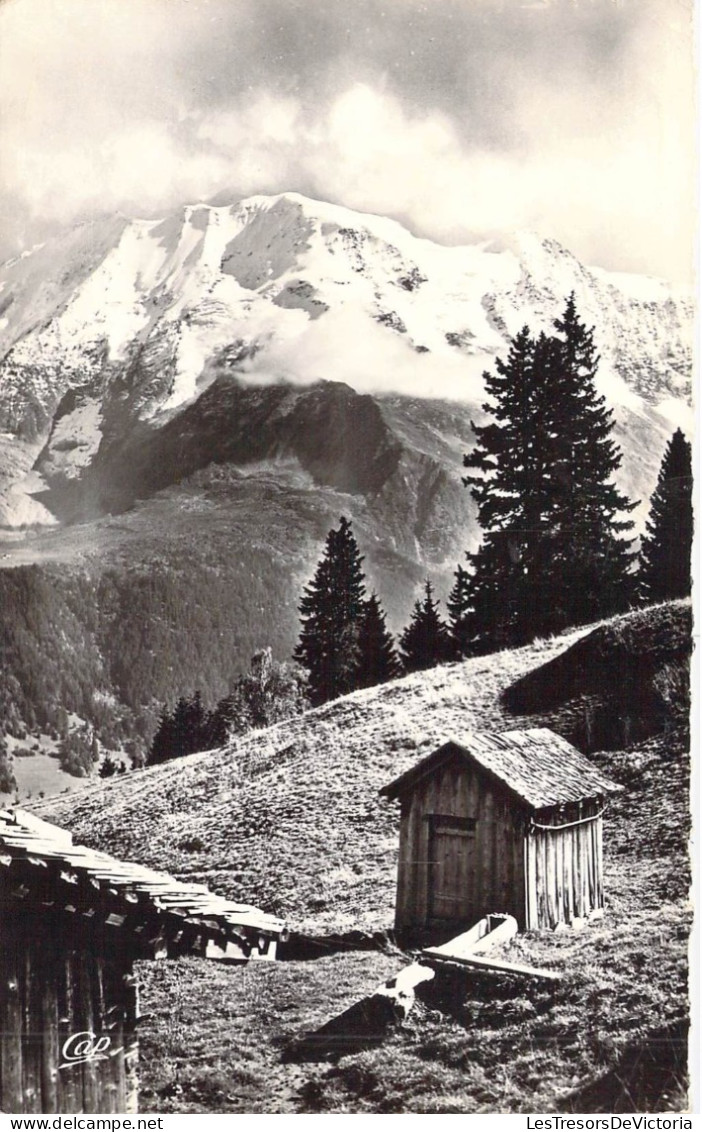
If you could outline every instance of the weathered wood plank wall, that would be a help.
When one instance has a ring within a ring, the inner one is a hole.
[[[550,927],[582,917],[603,906],[601,803],[596,798],[533,812],[489,775],[459,759],[449,758],[416,783],[402,800],[396,915],[396,928],[400,933],[470,923],[493,911],[513,914],[522,929]]]
[[[452,921],[457,924],[473,922],[489,912],[507,912],[524,924],[524,878],[523,839],[526,816],[508,794],[484,775],[456,760],[450,760],[418,783],[402,803],[396,915],[396,929],[401,932],[418,927],[439,926],[442,919],[448,921],[449,892],[433,896],[431,888],[442,880],[455,886]],[[438,816],[475,822],[472,831],[456,828],[453,838],[448,823],[441,824]],[[443,861],[436,858],[443,853]]]
[[[62,1113],[136,1111],[136,1080],[135,995],[124,979],[131,974],[131,961],[125,953],[107,958],[88,942],[72,937],[32,915],[23,916],[4,907],[0,917],[0,1108],[8,1112]],[[87,1031],[110,1038],[109,1058],[71,1064],[62,1054],[65,1042],[74,1034]],[[129,1075],[125,1066],[125,1044],[130,1048]]]
[[[567,922],[586,916],[603,905],[602,860],[602,823],[597,801],[591,800],[537,815],[538,821],[527,835],[524,854],[525,859],[527,900],[525,926],[529,928],[553,927],[559,922]],[[548,829],[538,828],[542,825],[553,827]]]

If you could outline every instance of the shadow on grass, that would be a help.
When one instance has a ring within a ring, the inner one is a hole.
[[[334,1060],[342,1056],[376,1047],[381,1044],[389,1030],[397,1024],[400,1020],[390,1000],[381,996],[370,996],[356,1003],[315,1030],[289,1042],[282,1054],[282,1062],[296,1062]]]
[[[417,996],[425,1006],[449,1017],[465,1028],[487,1025],[494,1029],[510,1025],[525,1016],[524,1006],[528,1007],[527,1017],[535,1017],[549,1011],[554,1001],[554,989],[520,975],[495,971],[488,974],[472,970],[442,970],[441,977],[417,987]]]
[[[556,730],[586,753],[627,748],[653,737],[689,714],[689,661],[692,639],[691,606],[683,601],[638,610],[597,628],[551,660],[525,674],[502,692],[501,703],[511,715],[550,715]]]
[[[394,954],[403,957],[395,941],[395,933],[390,930],[365,931],[359,930],[351,930],[344,933],[331,933],[324,935],[313,935],[297,932],[291,932],[287,940],[281,942],[278,946],[277,957],[279,961],[307,961],[321,958],[340,953],[352,951],[370,951]]]
[[[419,984],[415,990],[417,1001],[466,1027],[473,1027],[480,1016],[480,1024],[507,1025],[522,1017],[526,1006],[531,1017],[549,1010],[553,1000],[550,992],[530,988],[536,1005],[524,998],[526,980],[509,975],[487,977],[474,971],[451,970],[442,972],[433,980]],[[379,1046],[391,1031],[404,1021],[407,1012],[381,993],[364,998],[316,1029],[288,1042],[283,1053],[283,1060],[289,1062],[334,1060],[345,1055]]]
[[[652,1031],[645,1039],[631,1043],[626,1047],[613,1068],[564,1099],[559,1106],[559,1111],[578,1113],[606,1112],[617,1113],[631,1113],[684,1111],[688,1085],[688,1022],[683,1019],[675,1024]]]

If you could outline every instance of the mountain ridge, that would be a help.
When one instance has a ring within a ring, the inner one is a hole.
[[[549,329],[567,294],[575,289],[584,321],[594,323],[602,357],[601,376],[610,397],[645,409],[687,396],[690,359],[688,328],[693,306],[684,295],[653,279],[612,275],[584,267],[558,243],[523,233],[498,252],[488,242],[448,248],[411,235],[397,222],[315,202],[295,194],[251,197],[231,206],[188,205],[161,220],[105,219],[67,233],[0,267],[0,421],[7,431],[30,445],[41,447],[60,422],[64,470],[78,479],[103,441],[102,413],[105,397],[117,397],[126,410],[126,420],[160,423],[192,402],[220,375],[233,372],[250,382],[342,380],[362,392],[428,393],[477,404],[482,396],[481,373],[526,320],[534,330]],[[80,390],[83,402],[78,418],[66,408],[55,418],[66,392]],[[70,426],[79,438],[72,450],[63,434]]]
[[[325,285],[349,286],[355,272],[390,284],[410,294],[435,281],[422,276],[429,269],[444,276],[442,283],[464,284],[474,295],[480,292],[480,278],[520,287],[523,298],[531,287],[547,293],[563,264],[576,277],[620,290],[624,297],[651,303],[688,297],[688,289],[668,287],[659,279],[586,268],[560,244],[528,232],[514,233],[499,245],[495,240],[447,247],[413,235],[395,221],[326,204],[295,194],[251,197],[230,206],[186,205],[158,221],[114,216],[81,225],[2,265],[7,293],[2,301],[3,315],[29,291],[35,308],[38,270],[46,276],[33,328],[25,317],[14,330],[12,319],[0,326],[0,349],[3,354],[30,329],[41,328],[53,306],[58,313],[76,302],[67,289],[79,287],[99,269],[108,268],[113,282],[127,290],[109,297],[112,304],[124,308],[137,290],[158,289],[162,304],[171,295],[188,303],[196,296],[198,282],[216,283],[223,301],[242,297],[237,291],[227,296],[223,285],[234,279],[240,289],[251,292],[286,276],[313,247],[317,258],[305,266],[315,269]],[[99,283],[104,285],[108,271],[104,270],[98,281],[91,280],[90,294],[81,294],[75,317],[83,315],[92,302],[100,307]],[[113,352],[118,353],[128,340],[130,325],[109,326]],[[157,302],[150,299],[131,314],[147,331]],[[58,281],[50,278],[56,260],[65,263],[64,250],[72,251],[71,271],[60,270]],[[196,276],[188,295],[178,296],[177,288],[192,271]],[[15,273],[20,294],[12,296],[11,286]],[[133,289],[130,272],[144,275]],[[102,316],[97,322],[102,329],[108,320]],[[51,298],[52,285],[60,291]]]

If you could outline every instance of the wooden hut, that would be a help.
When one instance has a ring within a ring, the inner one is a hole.
[[[603,906],[602,859],[602,819],[605,795],[621,788],[607,778],[571,744],[549,729],[542,728],[497,733],[477,733],[448,741],[381,790],[381,795],[401,801],[401,826],[395,926],[400,935],[412,934],[436,938],[497,911],[513,915],[522,929],[549,927],[587,915]]]
[[[17,1113],[116,1113],[137,1111],[138,997],[133,965],[135,959],[177,956],[189,953],[241,961],[253,958],[272,959],[285,924],[249,905],[237,904],[212,894],[202,885],[180,883],[171,876],[72,843],[71,834],[20,811],[0,811],[0,1110]]]

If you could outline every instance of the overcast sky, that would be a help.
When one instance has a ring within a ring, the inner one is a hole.
[[[691,0],[321,0],[0,0],[0,256],[13,254],[60,226],[107,210],[154,216],[185,201],[236,199],[253,193],[294,190],[366,211],[394,215],[417,233],[452,244],[480,234],[525,227],[556,237],[589,263],[689,280],[692,263],[694,148]]]

